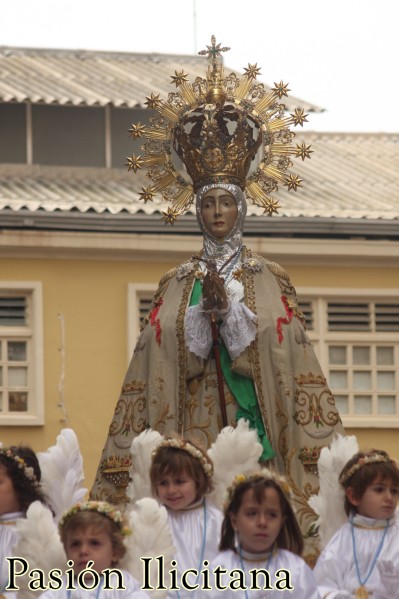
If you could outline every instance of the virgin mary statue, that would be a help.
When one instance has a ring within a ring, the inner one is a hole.
[[[220,58],[221,48],[213,39],[207,51],[210,61],[206,78],[198,78],[190,85],[184,72],[176,72],[172,79],[180,90],[164,101],[152,95],[147,104],[157,112],[149,127],[133,125],[131,131],[134,137],[146,137],[145,156],[131,157],[128,162],[132,170],[148,166],[152,185],[142,190],[141,197],[148,201],[159,191],[171,205],[163,217],[171,223],[195,201],[197,221],[203,236],[203,247],[198,253],[163,276],[137,342],[116,407],[92,492],[92,498],[123,501],[120,489],[130,465],[130,446],[133,438],[148,427],[168,435],[176,432],[209,447],[222,427],[244,418],[256,432],[263,448],[261,461],[285,474],[292,488],[294,505],[304,533],[311,536],[314,516],[306,500],[317,491],[317,459],[322,447],[331,441],[333,432],[343,432],[335,403],[305,331],[305,321],[288,275],[282,267],[251,251],[243,243],[243,231],[248,200],[271,214],[277,210],[277,202],[270,196],[281,182],[294,190],[300,183],[299,177],[289,173],[292,155],[307,157],[310,149],[303,144],[293,147],[290,125],[302,123],[306,116],[299,108],[292,117],[284,117],[284,106],[277,102],[287,91],[283,82],[270,91],[256,81],[258,67],[250,64],[241,79],[232,74],[225,77]],[[178,154],[186,167],[186,180],[174,167],[171,155]],[[259,163],[249,175],[252,161]]]

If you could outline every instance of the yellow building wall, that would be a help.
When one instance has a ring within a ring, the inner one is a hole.
[[[44,336],[45,426],[1,427],[0,440],[6,445],[23,442],[30,445],[37,451],[42,451],[54,443],[57,435],[64,426],[73,427],[78,437],[83,455],[87,488],[91,487],[102,449],[127,366],[127,283],[156,283],[164,273],[177,263],[163,261],[139,262],[133,260],[59,259],[19,259],[14,257],[0,260],[0,280],[15,281],[41,281],[43,286]],[[295,286],[310,287],[396,288],[395,269],[380,267],[302,266],[286,260],[280,262],[289,273]],[[394,456],[399,457],[398,429],[354,429],[346,431],[357,435],[361,447],[379,447],[385,449]],[[58,388],[61,370],[61,334],[59,314],[63,314],[65,325],[65,405],[69,419],[64,422],[62,410],[57,406],[60,398]]]

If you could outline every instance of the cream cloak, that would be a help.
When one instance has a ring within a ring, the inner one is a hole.
[[[286,272],[277,265],[243,247],[239,266],[234,275],[244,287],[244,303],[257,317],[257,336],[254,342],[232,362],[232,370],[253,380],[260,414],[266,434],[276,455],[268,465],[285,474],[293,488],[294,505],[302,530],[312,536],[315,515],[306,502],[310,494],[317,492],[317,461],[321,448],[330,442],[334,432],[343,432],[332,396],[304,329],[304,318],[298,307],[295,291]],[[130,460],[130,446],[133,438],[149,426],[163,434],[176,432],[209,447],[222,427],[215,364],[213,359],[204,360],[188,351],[185,341],[184,319],[196,278],[201,279],[199,256],[193,258],[168,272],[161,280],[154,297],[152,310],[147,317],[129,366],[111,425],[91,495],[93,499],[105,499],[115,503],[124,503]],[[234,424],[237,405],[235,398],[225,383],[225,393],[229,423]]]

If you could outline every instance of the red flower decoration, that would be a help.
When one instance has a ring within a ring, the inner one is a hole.
[[[156,337],[156,341],[160,346],[161,342],[161,325],[160,320],[161,319],[157,318],[160,307],[163,303],[163,299],[161,297],[155,304],[153,309],[150,314],[149,320],[150,324],[154,329],[155,327]]]
[[[293,309],[289,307],[287,298],[283,295],[281,299],[284,305],[286,313],[286,317],[279,317],[277,320],[277,324],[276,329],[279,343],[282,344],[283,340],[284,340],[284,336],[282,331],[283,325],[287,325],[293,320],[294,313]]]

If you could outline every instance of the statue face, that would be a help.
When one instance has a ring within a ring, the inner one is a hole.
[[[201,205],[201,214],[204,225],[207,231],[214,237],[218,239],[222,239],[228,235],[233,228],[237,218],[238,212],[236,201],[232,194],[224,189],[220,188],[213,188],[202,198]]]

